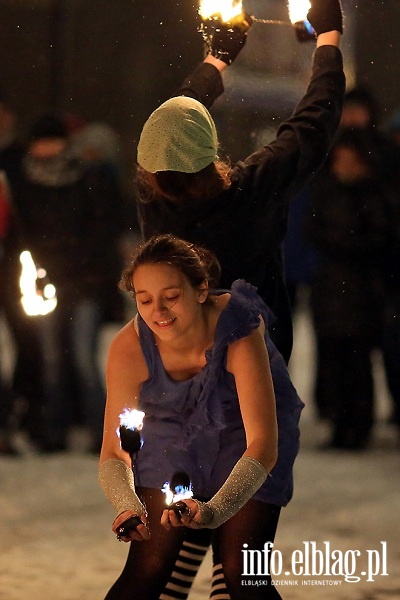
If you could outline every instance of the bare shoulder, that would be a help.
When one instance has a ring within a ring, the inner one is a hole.
[[[140,344],[139,337],[134,324],[134,320],[131,320],[121,329],[117,333],[112,340],[109,348],[107,360],[107,367],[121,371],[129,370],[130,372],[135,373],[135,377],[140,381],[145,381],[148,377],[148,372],[146,362]]]
[[[260,318],[260,325],[258,328],[252,329],[248,335],[237,340],[228,346],[227,363],[227,370],[232,373],[237,369],[242,370],[244,366],[247,366],[247,360],[255,364],[259,359],[267,364],[269,363],[267,350],[264,337],[265,328],[264,321]]]

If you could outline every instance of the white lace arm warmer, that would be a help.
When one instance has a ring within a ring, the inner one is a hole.
[[[266,480],[268,473],[262,465],[256,459],[246,456],[239,459],[225,482],[217,493],[206,503],[196,501],[200,510],[200,524],[205,527],[213,529],[218,527],[224,523],[238,512],[243,506],[255,493]]]
[[[99,465],[99,469],[98,473],[99,479],[99,483],[104,493],[117,512],[117,516],[127,510],[135,511],[139,516],[146,512],[145,508],[141,502],[135,491],[134,479],[132,470],[124,461],[117,459],[109,459]]]

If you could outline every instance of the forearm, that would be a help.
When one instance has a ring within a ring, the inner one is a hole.
[[[218,527],[234,516],[257,491],[265,481],[269,473],[265,469],[261,463],[255,459],[249,456],[244,456],[237,462],[229,476],[218,492],[206,503],[196,501],[199,508],[200,516],[200,521],[196,522],[205,527],[213,529]]]
[[[214,28],[208,23],[205,28],[206,30],[210,27],[211,33],[205,33],[206,49],[207,55],[201,64],[184,82],[182,86],[176,95],[182,95],[189,96],[199,101],[209,109],[215,100],[223,91],[221,75],[228,65],[232,64],[246,43],[247,33],[252,24],[252,19],[248,16],[242,23],[235,25],[224,23]]]
[[[209,60],[205,59],[184,81],[182,85],[172,96],[187,96],[195,99],[202,103],[206,108],[210,108],[216,99],[223,93],[224,89],[221,74],[221,69],[217,67],[216,62],[221,63],[218,59],[211,57]]]
[[[115,509],[117,516],[123,512],[128,511],[132,511],[140,516],[146,512],[144,507],[136,493],[132,469],[123,461],[119,459],[109,459],[99,464],[99,483],[104,493]]]
[[[325,45],[329,45],[334,46],[338,48],[340,47],[341,39],[341,33],[338,31],[328,31],[330,32],[321,33],[317,38],[317,47],[319,47]]]
[[[314,55],[312,76],[306,92],[294,111],[291,117],[280,126],[277,133],[277,137],[267,148],[272,151],[275,158],[275,168],[280,174],[282,187],[287,186],[287,191],[292,195],[305,185],[310,177],[318,170],[325,160],[340,122],[345,90],[345,78],[343,70],[342,54],[338,48],[330,45],[324,45],[316,48]]]
[[[223,72],[228,66],[225,62],[215,57],[211,54],[208,54],[205,58],[203,62],[211,64],[212,65],[216,67],[219,72]]]

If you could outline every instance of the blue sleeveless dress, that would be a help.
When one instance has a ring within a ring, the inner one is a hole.
[[[176,381],[170,378],[163,366],[153,333],[139,315],[138,320],[140,343],[148,368],[150,378],[142,384],[139,396],[139,407],[145,414],[142,432],[143,445],[138,454],[136,465],[137,485],[160,489],[177,472],[185,472],[191,480],[195,497],[208,499],[217,492],[246,448],[245,433],[233,375],[226,371],[227,351],[229,344],[249,334],[251,330],[259,326],[259,315],[262,315],[267,328],[275,318],[256,292],[256,288],[242,280],[237,280],[232,284],[230,300],[220,315],[216,328],[214,345],[206,353],[206,366],[197,374],[186,381]],[[252,498],[285,507],[293,495],[292,467],[299,448],[299,433],[298,422],[303,405],[290,380],[284,360],[266,333],[265,339],[269,355],[276,398],[279,437],[277,462],[266,481]],[[218,295],[228,290],[219,290],[211,293]]]

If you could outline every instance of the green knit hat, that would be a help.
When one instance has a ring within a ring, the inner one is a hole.
[[[216,128],[213,120],[208,110],[198,101],[190,97],[180,96],[172,98],[165,102],[150,115],[143,128],[138,145],[137,158],[139,165],[149,172],[154,173],[161,171],[176,171],[186,173],[197,173],[211,163],[216,160],[218,143]]]

